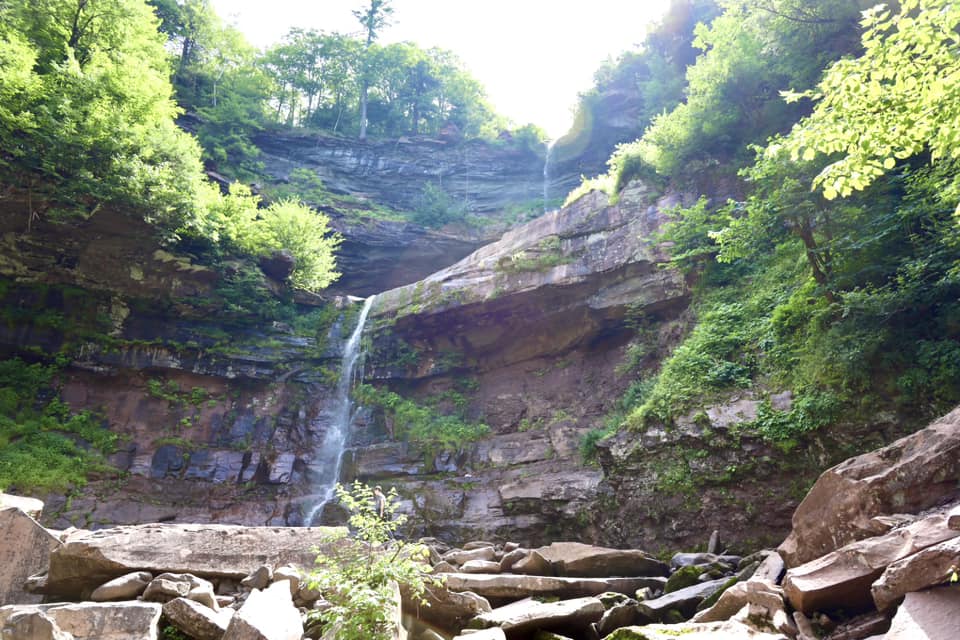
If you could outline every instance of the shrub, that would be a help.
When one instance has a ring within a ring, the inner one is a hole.
[[[405,515],[397,515],[397,493],[393,488],[386,494],[385,519],[377,517],[371,487],[355,481],[350,489],[338,484],[336,490],[337,498],[350,513],[349,523],[356,537],[331,536],[328,551],[318,554],[315,568],[307,578],[308,584],[323,594],[332,607],[314,616],[325,625],[324,638],[331,640],[387,640],[392,637],[389,616],[392,609],[395,585],[403,585],[414,600],[421,601],[428,585],[441,583],[426,573],[430,566],[422,563],[429,555],[429,550],[422,544],[410,544],[394,539],[394,534],[406,521]]]

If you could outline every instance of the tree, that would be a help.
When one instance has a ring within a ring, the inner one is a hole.
[[[40,189],[44,199],[78,212],[90,212],[107,201],[135,205],[146,219],[161,222],[167,230],[175,228],[188,213],[201,178],[198,149],[191,137],[177,128],[172,119],[177,113],[170,86],[168,59],[153,11],[141,0],[41,0],[29,3],[0,4],[0,56],[5,62],[0,78],[0,94],[5,97],[0,113],[0,173],[7,184],[27,192],[30,202]],[[31,218],[38,212],[29,204]]]
[[[308,585],[321,592],[332,606],[317,616],[325,625],[324,637],[333,640],[386,640],[391,639],[389,613],[395,604],[394,597],[396,586],[401,584],[415,600],[421,600],[426,588],[440,581],[427,575],[428,566],[422,563],[429,555],[429,551],[423,544],[411,544],[394,540],[394,533],[406,520],[405,516],[395,514],[398,508],[396,491],[392,488],[386,497],[385,519],[377,516],[371,487],[355,481],[350,490],[338,484],[336,489],[337,497],[350,513],[349,524],[355,532],[355,539],[333,538],[328,552],[317,555],[315,570],[308,575]]]
[[[806,97],[817,101],[813,113],[796,125],[783,142],[795,159],[812,160],[819,154],[826,154],[832,159],[812,181],[828,200],[865,188],[904,159],[929,151],[931,162],[960,157],[960,5],[952,0],[902,0],[898,11],[878,6],[863,13],[862,56],[838,61],[829,67],[816,89],[801,93],[784,92],[790,102]],[[956,185],[955,178],[944,183]]]
[[[371,46],[378,36],[381,29],[388,25],[393,9],[390,5],[391,0],[369,0],[369,4],[361,9],[354,10],[353,14],[361,24],[365,32],[365,42],[361,73],[360,94],[360,127],[359,140],[365,140],[367,133],[367,107],[369,83],[370,83],[368,54]]]

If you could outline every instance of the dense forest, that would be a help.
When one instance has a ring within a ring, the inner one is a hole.
[[[609,160],[609,173],[584,182],[567,202],[592,189],[605,189],[613,199],[632,178],[716,193],[719,185],[737,184],[729,201],[701,197],[695,206],[677,209],[661,240],[671,243],[672,262],[695,281],[696,326],[657,373],[636,369],[631,387],[610,420],[585,443],[588,455],[596,439],[621,427],[641,429],[654,423],[667,423],[713,396],[741,388],[792,389],[797,397],[790,412],[763,410],[753,427],[772,440],[792,447],[800,434],[843,421],[867,420],[879,407],[934,416],[960,400],[960,230],[957,225],[960,145],[960,8],[947,0],[920,0],[870,8],[871,3],[780,0],[759,3],[732,0],[716,3],[674,3],[669,19],[648,37],[644,48],[597,74],[597,88],[583,96],[580,111],[589,113],[593,98],[621,76],[636,79],[644,107],[639,140],[621,145]],[[695,27],[691,44],[699,50],[680,89],[663,61],[683,60],[683,18],[693,12],[717,16]],[[641,333],[635,346],[638,364],[647,349]]]

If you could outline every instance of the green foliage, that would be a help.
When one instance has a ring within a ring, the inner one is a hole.
[[[429,407],[420,405],[388,390],[376,388],[370,385],[360,385],[354,389],[354,395],[358,402],[365,406],[382,410],[386,418],[393,426],[393,437],[404,439],[422,449],[429,459],[443,451],[459,451],[467,444],[482,438],[489,432],[489,427],[481,423],[470,423],[455,415],[444,415]]]
[[[412,220],[417,224],[427,227],[439,227],[450,222],[462,220],[466,212],[463,204],[455,202],[453,198],[437,184],[430,182],[425,184],[414,209]]]
[[[837,61],[830,66],[815,89],[801,93],[784,92],[789,102],[805,96],[817,100],[813,113],[795,126],[784,142],[794,160],[812,160],[819,154],[826,154],[831,160],[814,178],[813,183],[828,200],[862,190],[887,171],[894,169],[899,161],[929,151],[931,160],[960,157],[960,79],[956,71],[960,50],[960,6],[951,0],[905,0],[891,10],[880,4],[863,13],[862,56]]]
[[[557,236],[548,236],[539,241],[537,245],[531,248],[500,259],[497,265],[497,269],[505,273],[516,273],[545,271],[557,266],[573,262],[575,258],[563,252],[561,238]]]
[[[394,601],[395,585],[403,585],[414,601],[421,602],[426,589],[442,582],[428,574],[429,550],[423,545],[394,540],[394,532],[405,522],[406,516],[396,514],[398,505],[395,488],[386,494],[385,519],[377,517],[372,489],[356,480],[350,489],[338,484],[336,489],[337,497],[350,514],[349,523],[355,534],[355,538],[331,538],[324,552],[318,554],[315,568],[306,578],[310,587],[319,591],[332,606],[316,616],[324,625],[324,636],[336,640],[387,640],[391,638],[390,613],[400,603]]]
[[[288,250],[296,261],[290,280],[293,285],[306,290],[318,290],[326,287],[340,275],[335,270],[334,253],[341,240],[340,236],[330,231],[328,217],[294,200],[279,200],[262,209],[258,208],[259,197],[251,194],[250,188],[235,182],[226,196],[211,188],[204,192],[205,216],[191,232],[197,236],[221,240],[237,252],[256,257],[270,255],[272,251]]]
[[[0,109],[0,173],[5,183],[28,193],[39,202],[36,210],[24,212],[25,218],[53,205],[88,214],[106,201],[133,205],[148,220],[158,222],[168,231],[189,216],[193,195],[202,179],[198,147],[191,137],[177,128],[172,119],[178,113],[171,97],[166,54],[150,7],[138,0],[44,0],[36,2],[0,4],[0,95],[3,99]]]
[[[108,469],[103,456],[114,452],[117,436],[102,425],[101,420],[89,412],[73,413],[66,404],[51,395],[57,367],[50,365],[28,364],[19,359],[0,360],[0,491],[14,489],[18,491],[45,490],[62,491],[74,486],[83,486],[91,472]]]

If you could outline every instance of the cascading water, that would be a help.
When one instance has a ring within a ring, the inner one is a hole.
[[[548,141],[544,144],[546,145],[545,159],[543,169],[543,209],[544,213],[550,212],[549,203],[550,163],[553,146],[553,141]]]
[[[318,489],[319,500],[310,510],[304,522],[306,526],[311,526],[327,504],[334,496],[335,488],[339,478],[344,450],[353,415],[353,405],[350,395],[357,363],[362,360],[361,340],[367,317],[376,296],[371,295],[365,301],[358,317],[357,324],[344,348],[340,374],[330,416],[331,420],[322,445],[315,460],[316,465],[320,470],[316,485]]]

